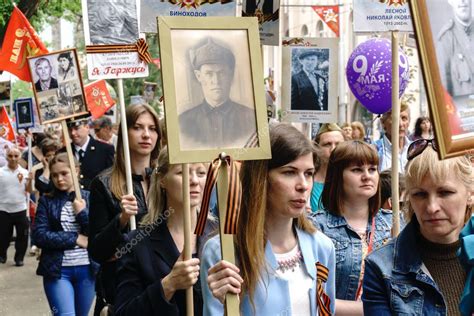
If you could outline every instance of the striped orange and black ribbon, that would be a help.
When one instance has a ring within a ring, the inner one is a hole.
[[[330,299],[328,295],[324,291],[323,287],[323,283],[327,282],[328,277],[329,273],[329,269],[325,266],[319,262],[316,263],[317,275],[317,298],[318,314],[324,316],[330,316],[331,314],[330,303]]]
[[[148,51],[148,45],[144,38],[139,38],[136,43],[132,44],[121,44],[99,45],[90,45],[86,46],[86,53],[112,53],[133,52],[138,52],[140,60],[146,63],[153,63],[150,53]]]
[[[224,159],[218,158],[214,160],[210,166],[204,190],[203,199],[201,205],[201,210],[198,217],[195,232],[196,235],[202,235],[204,231],[209,210],[209,203],[212,191],[217,179],[220,168],[223,162],[225,163],[229,174],[228,189],[225,221],[224,230],[224,234],[236,234],[237,228],[237,223],[240,210],[242,191],[238,170],[235,163],[230,156],[226,156]]]

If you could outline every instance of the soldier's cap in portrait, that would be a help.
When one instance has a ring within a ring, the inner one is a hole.
[[[233,69],[235,64],[235,59],[234,55],[231,50],[221,45],[216,43],[212,38],[207,38],[205,41],[190,51],[191,62],[195,70],[199,70],[202,65],[207,64],[223,64],[227,65]]]
[[[320,56],[320,55],[319,51],[312,49],[305,49],[299,54],[298,58],[301,60],[311,56],[315,56],[319,58]]]

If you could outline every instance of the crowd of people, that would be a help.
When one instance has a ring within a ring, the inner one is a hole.
[[[408,131],[410,120],[409,108],[402,104],[400,116],[399,161],[400,170],[401,232],[398,237],[392,235],[391,146],[392,113],[385,113],[380,120],[385,131],[379,140],[370,139],[363,123],[323,124],[313,141],[290,124],[272,123],[269,131],[272,159],[243,161],[240,165],[242,198],[235,239],[236,264],[222,260],[218,232],[219,218],[210,211],[202,237],[194,235],[191,240],[192,259],[183,258],[184,243],[183,220],[185,210],[190,209],[192,231],[195,227],[204,195],[209,163],[189,163],[189,209],[185,203],[182,192],[183,165],[170,165],[162,124],[153,108],[145,104],[135,104],[126,108],[133,194],[127,192],[123,137],[115,132],[111,121],[105,117],[93,122],[82,119],[67,123],[72,144],[67,144],[54,133],[35,133],[30,153],[12,144],[3,149],[5,164],[0,169],[0,263],[5,264],[14,226],[16,230],[14,264],[21,267],[28,249],[28,236],[31,228],[32,253],[40,252],[37,273],[43,277],[44,294],[54,315],[87,315],[93,309],[95,315],[165,315],[186,315],[186,288],[194,288],[194,315],[222,315],[227,294],[238,295],[241,315],[432,315],[471,315],[474,311],[474,273],[472,263],[474,165],[468,156],[439,160],[429,118],[418,117],[413,134]],[[26,194],[37,200],[37,207],[28,224]],[[81,188],[81,197],[75,195],[72,173],[77,173]],[[71,146],[75,163],[69,161],[64,146]],[[138,229],[131,231],[129,221],[134,215]]]

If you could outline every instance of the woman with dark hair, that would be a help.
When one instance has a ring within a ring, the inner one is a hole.
[[[160,153],[158,160],[158,166],[153,173],[148,198],[148,212],[142,220],[140,229],[131,233],[130,238],[141,241],[131,248],[123,248],[120,253],[121,259],[117,279],[118,283],[115,315],[164,315],[171,316],[186,315],[186,299],[185,290],[190,287],[194,287],[194,315],[202,315],[202,301],[201,286],[198,281],[200,260],[204,244],[211,235],[217,228],[217,220],[209,216],[203,237],[192,236],[193,259],[185,260],[181,256],[184,246],[183,216],[185,207],[182,190],[182,165],[169,165],[167,149],[163,148]],[[201,163],[189,164],[190,209],[191,213],[191,230],[194,231],[203,195],[208,165]]]
[[[307,217],[306,207],[310,194],[313,181],[314,166],[313,147],[310,141],[294,127],[284,124],[279,124],[270,128],[270,136],[272,159],[266,160],[244,161],[241,168],[242,192],[242,203],[237,226],[238,233],[235,238],[237,265],[221,260],[219,236],[212,238],[204,246],[201,269],[201,282],[203,286],[204,308],[204,315],[223,315],[224,311],[223,305],[226,293],[232,293],[240,296],[240,311],[242,315],[317,315],[334,313],[334,300],[335,256],[334,247],[329,239],[316,229]]]
[[[408,224],[396,239],[369,255],[366,260],[366,271],[364,279],[364,292],[362,297],[365,315],[459,315],[461,296],[464,287],[466,297],[472,287],[460,260],[457,255],[461,245],[460,233],[465,223],[471,219],[474,187],[474,169],[468,157],[462,156],[439,161],[436,144],[431,140],[420,139],[412,143],[408,150],[408,162],[405,175],[407,198],[407,216]],[[468,305],[473,306],[471,301],[464,304],[463,315],[471,315],[474,310],[467,310]]]
[[[90,188],[91,193],[90,202],[90,238],[88,250],[94,260],[101,264],[101,269],[97,281],[97,302],[95,310],[96,316],[106,304],[113,304],[115,296],[116,284],[116,250],[127,241],[126,235],[129,231],[129,219],[134,214],[138,223],[147,212],[146,198],[148,190],[151,171],[155,166],[160,147],[159,120],[157,114],[148,104],[137,104],[126,108],[126,114],[134,195],[127,195],[124,152],[122,134],[119,134],[116,155],[113,166],[99,174],[92,182]]]
[[[70,52],[62,52],[64,53],[60,53],[57,59],[59,64],[58,71],[58,78],[60,82],[71,79],[75,78],[75,73],[73,61],[72,57]]]
[[[89,192],[83,190],[81,194],[83,199],[79,199],[75,196],[72,178],[72,172],[78,172],[79,166],[75,160],[75,166],[71,166],[66,153],[60,153],[49,161],[49,167],[54,188],[52,192],[40,197],[33,234],[34,241],[42,250],[38,267],[37,274],[43,276],[44,289],[52,314],[56,315],[70,315],[87,316],[94,298],[95,275],[98,269],[98,264],[92,261],[87,251],[88,237],[88,220]]]
[[[414,133],[410,136],[410,140],[413,141],[423,138],[424,139],[431,139],[432,137],[432,127],[430,119],[428,117],[422,116],[417,119],[415,125]]]
[[[364,272],[363,260],[368,253],[379,247],[391,237],[392,213],[380,208],[380,192],[377,151],[370,145],[360,140],[354,140],[339,144],[331,154],[321,199],[323,210],[314,213],[314,222],[334,243],[336,254],[336,310],[338,314],[350,313],[354,315],[363,315],[363,308],[360,299],[362,292],[362,283]]]

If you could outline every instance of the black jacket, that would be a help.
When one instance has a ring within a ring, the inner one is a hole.
[[[115,309],[115,315],[119,316],[132,315],[149,315],[186,316],[186,297],[185,290],[178,290],[170,301],[166,300],[162,286],[160,281],[170,272],[180,255],[169,231],[165,221],[160,224],[135,231],[130,234],[130,241],[136,240],[136,244],[129,252],[125,252],[119,263],[117,294]],[[204,234],[197,240],[198,257],[200,257],[205,243],[217,230],[217,221],[208,220]],[[194,306],[194,315],[202,316],[203,303],[201,286],[199,281],[193,286]]]
[[[89,136],[90,138],[87,148],[81,163],[79,179],[83,189],[88,190],[90,189],[90,184],[93,178],[97,176],[99,173],[113,165],[115,150],[113,146],[96,140],[93,137]],[[76,152],[75,147],[72,143],[72,149],[74,156]]]
[[[120,226],[119,216],[121,212],[120,201],[114,197],[110,190],[111,172],[111,168],[103,172],[92,181],[90,188],[91,193],[90,197],[89,220],[89,236],[88,249],[89,253],[93,259],[101,264],[100,279],[97,283],[103,287],[104,295],[108,303],[113,304],[115,293],[116,260],[112,259],[117,251],[127,240],[128,226],[122,229]],[[134,196],[136,197],[138,205],[138,213],[136,218],[137,224],[147,211],[145,196],[141,182],[143,178],[141,175],[132,175]],[[151,175],[151,169],[147,172]]]
[[[46,196],[42,196],[39,201],[32,236],[35,243],[38,247],[42,248],[39,265],[36,273],[45,277],[59,279],[61,276],[61,267],[64,254],[64,250],[74,249],[76,245],[76,241],[78,236],[78,232],[67,232],[63,230],[61,223],[61,213],[62,209],[68,200],[74,200],[75,194],[73,193],[57,192],[54,197]],[[81,233],[87,235],[89,196],[89,192],[85,191],[81,191],[82,198],[86,201],[86,209],[81,212],[75,217],[81,228]],[[97,264],[91,261],[90,267],[95,275],[99,267]]]
[[[292,76],[291,83],[291,110],[310,110],[314,111],[323,110],[325,111],[328,110],[328,97],[327,80],[320,75],[316,74],[316,78],[319,84],[322,89],[322,96],[319,96],[310,80],[304,70],[302,70],[296,74]]]

